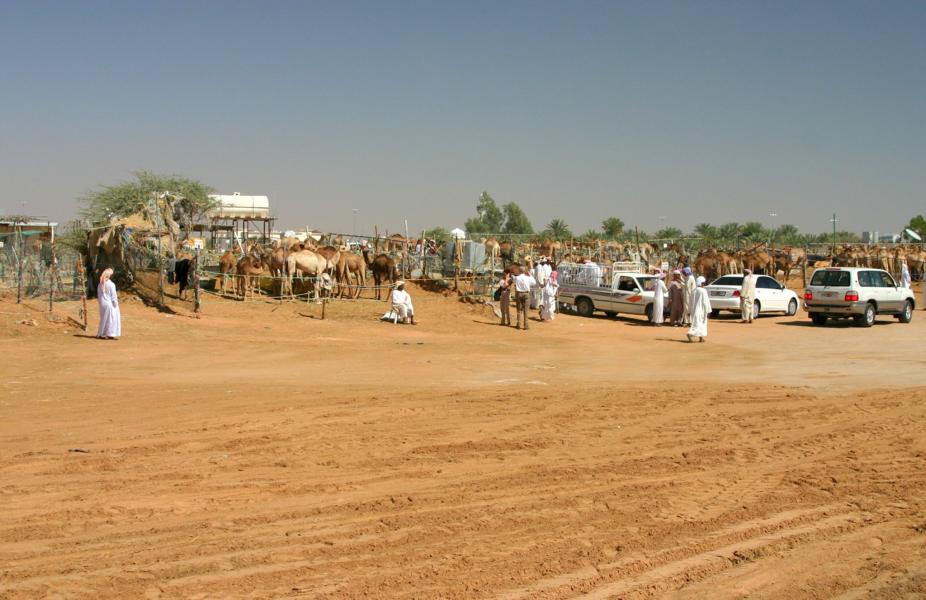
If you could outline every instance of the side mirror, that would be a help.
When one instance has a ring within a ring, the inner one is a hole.
[[[633,290],[634,293],[639,293],[641,291],[640,288],[636,287],[634,287]]]

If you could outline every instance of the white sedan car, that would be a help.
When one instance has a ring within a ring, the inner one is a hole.
[[[766,275],[758,275],[756,284],[757,296],[753,310],[755,319],[761,313],[781,312],[791,316],[796,314],[799,307],[799,300],[797,294],[793,291],[784,287],[773,278]],[[743,280],[743,274],[735,274],[722,276],[706,286],[712,310],[712,316],[716,317],[723,311],[741,312],[740,293]]]

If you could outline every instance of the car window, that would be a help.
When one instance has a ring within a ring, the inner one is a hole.
[[[625,276],[621,276],[619,280],[618,290],[622,291],[633,292],[636,287],[636,282],[631,277]]]
[[[815,286],[844,287],[849,287],[850,283],[850,274],[848,271],[834,270],[817,270],[813,276],[810,285]]]
[[[767,276],[759,277],[757,284],[757,288],[778,290],[779,286],[777,282],[773,279]]]
[[[858,274],[858,279],[860,287],[873,287],[880,286],[880,282],[876,284],[872,284],[871,271],[859,271]]]
[[[643,290],[653,292],[655,287],[655,278],[649,277],[639,277],[638,280]]]
[[[742,286],[743,278],[742,276],[723,276],[714,281],[709,285],[724,286],[733,286],[738,287]]]
[[[896,287],[896,283],[890,274],[883,272],[878,272],[882,279],[882,287]]]

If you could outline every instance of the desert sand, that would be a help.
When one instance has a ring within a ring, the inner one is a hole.
[[[123,340],[103,341],[35,313],[37,326],[18,325],[22,310],[8,300],[0,302],[0,561],[0,598],[734,598],[923,598],[926,590],[926,313],[918,311],[909,326],[883,316],[871,330],[845,326],[810,327],[807,317],[764,317],[749,327],[728,317],[711,321],[707,344],[686,344],[683,329],[647,327],[640,318],[562,316],[524,332],[498,326],[490,309],[412,288],[420,326],[379,323],[385,305],[368,300],[330,304],[324,321],[316,304],[243,303],[207,296],[202,319],[190,318],[189,305],[172,301],[174,314],[162,314],[127,295],[123,298]]]

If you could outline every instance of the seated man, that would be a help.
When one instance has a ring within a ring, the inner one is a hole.
[[[393,310],[397,312],[399,317],[403,323],[409,322],[413,325],[415,325],[414,315],[412,302],[410,296],[405,290],[405,282],[400,280],[396,282],[395,288],[391,294],[391,298]]]

